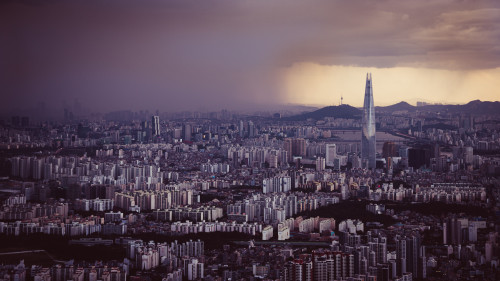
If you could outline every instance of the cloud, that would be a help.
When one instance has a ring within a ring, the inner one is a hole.
[[[440,14],[436,19],[434,25],[424,28],[418,29],[412,36],[412,40],[420,43],[428,52],[429,66],[435,66],[450,69],[456,68],[465,69],[475,69],[494,68],[499,66],[500,62],[500,53],[497,48],[500,36],[500,9],[491,8],[489,9],[481,9],[462,11],[453,11]]]
[[[7,1],[0,5],[0,47],[0,85],[8,98],[3,107],[19,106],[29,101],[44,101],[59,106],[62,100],[71,100],[76,97],[97,110],[147,108],[165,110],[208,108],[240,108],[263,104],[289,102],[288,93],[282,93],[283,71],[303,62],[326,66],[349,66],[383,68],[405,67],[427,69],[471,71],[500,68],[500,4],[496,1],[371,1],[258,1],[66,1],[54,0],[45,2],[31,1]]]
[[[446,103],[466,103],[477,98],[490,101],[498,100],[498,90],[500,86],[500,81],[496,78],[500,76],[500,68],[484,70],[448,70],[425,68],[403,67],[382,68],[349,66],[328,66],[311,63],[299,63],[283,70],[282,80],[283,92],[292,103],[312,105],[338,105],[342,96],[344,102],[351,105],[361,107],[363,101],[366,72],[370,72],[373,76],[374,100],[376,106],[383,106],[393,104],[400,101],[406,101],[414,104],[419,101]]]

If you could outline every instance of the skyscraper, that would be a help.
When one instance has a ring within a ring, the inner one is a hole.
[[[160,121],[159,116],[152,116],[152,135],[153,137],[161,135],[160,134]]]
[[[244,124],[243,120],[240,120],[239,123],[239,132],[240,138],[243,138],[244,136]]]
[[[361,150],[362,168],[374,169],[376,166],[376,140],[375,135],[376,131],[375,124],[375,112],[373,98],[372,77],[369,72],[367,75],[362,119],[362,131]]]
[[[249,138],[253,138],[255,135],[255,130],[254,132],[255,128],[254,123],[251,121],[249,121],[248,124],[248,134],[247,134]]]

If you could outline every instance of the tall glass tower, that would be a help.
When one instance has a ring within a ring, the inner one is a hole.
[[[362,118],[362,129],[361,152],[361,156],[362,168],[375,169],[376,165],[376,136],[375,117],[375,113],[373,97],[372,78],[371,73],[367,73],[366,83],[364,101],[363,113]]]

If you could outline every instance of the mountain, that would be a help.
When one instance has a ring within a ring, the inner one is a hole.
[[[460,113],[477,115],[488,114],[500,114],[500,102],[496,101],[496,102],[475,100],[466,104],[458,105],[434,104],[415,108],[420,111],[441,112],[447,112],[456,114],[460,114]]]
[[[466,104],[458,105],[434,104],[416,107],[411,105],[404,101],[388,106],[383,107],[379,106],[375,107],[376,112],[382,113],[380,112],[390,113],[398,111],[407,111],[412,112],[416,111],[425,112],[448,112],[458,114],[462,113],[475,115],[486,114],[500,114],[500,102],[494,102],[475,100]],[[342,118],[361,119],[362,110],[348,105],[341,105],[339,106],[329,106],[313,111],[292,116],[283,118],[283,120],[292,121],[304,121],[308,119],[321,120],[326,117]]]
[[[337,106],[328,106],[314,111],[293,116],[282,119],[292,121],[304,121],[308,119],[321,120],[326,117],[342,118],[357,119],[361,118],[362,111],[356,108],[349,105],[341,105]]]
[[[457,105],[451,106],[450,105],[449,110],[456,113],[463,112],[473,114],[500,114],[500,102],[496,101],[496,102],[485,101],[475,100],[463,105]]]
[[[500,102],[496,101],[496,102],[475,100],[465,104],[460,105],[440,104],[433,104],[422,106],[417,107],[411,105],[406,102],[401,102],[393,105],[382,107],[376,107],[376,112],[384,112],[407,111],[411,112],[415,111],[444,112],[448,112],[457,114],[461,113],[470,114],[500,114]]]
[[[411,105],[406,102],[403,101],[396,104],[388,106],[383,107],[379,106],[375,107],[376,111],[385,112],[404,111],[415,111],[416,109],[416,107]]]

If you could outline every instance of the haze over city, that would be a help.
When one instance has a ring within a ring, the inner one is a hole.
[[[346,104],[361,107],[365,74],[371,71],[375,80],[375,106],[389,105],[401,101],[464,104],[472,100],[497,101],[500,95],[500,2],[495,1],[171,1],[1,1],[0,6],[0,82],[3,100],[0,107],[4,113],[38,106],[41,101],[47,109],[59,109],[77,99],[84,107],[101,112],[123,109],[173,111],[183,110],[264,109],[290,104],[321,106],[339,104],[342,95]]]
[[[0,281],[411,281],[500,280],[500,23],[500,1],[436,0],[332,0],[134,0],[5,0],[0,2],[0,253]]]

